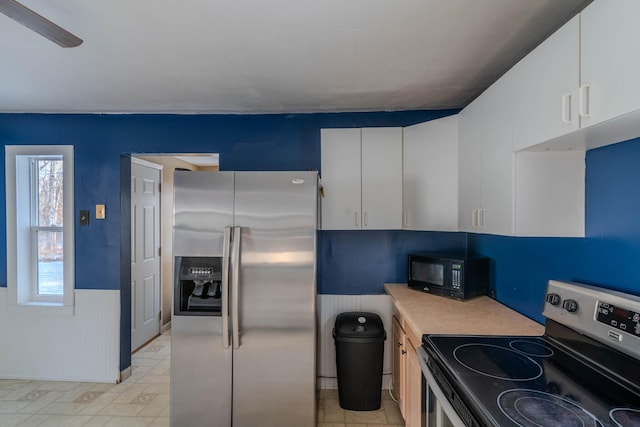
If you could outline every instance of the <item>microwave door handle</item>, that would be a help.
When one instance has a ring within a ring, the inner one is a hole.
[[[232,332],[233,348],[237,350],[240,346],[239,333],[239,315],[238,311],[239,305],[238,299],[239,295],[239,281],[240,243],[241,227],[235,226],[233,232],[233,239],[231,259],[232,259],[231,290],[231,312]]]
[[[230,260],[229,255],[229,249],[231,242],[231,227],[225,227],[224,232],[223,254],[222,265],[222,287],[221,291],[222,297],[222,324],[223,348],[228,349],[230,346],[229,321],[229,264]]]

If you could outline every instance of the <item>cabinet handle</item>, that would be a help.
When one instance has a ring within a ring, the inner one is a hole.
[[[579,113],[580,117],[584,117],[586,118],[590,117],[589,104],[589,100],[590,84],[585,83],[580,86],[579,91],[579,101],[580,99],[579,108]]]
[[[408,226],[408,212],[403,212],[403,219],[402,217],[403,227],[404,227]]]
[[[365,227],[369,226],[368,225],[368,216],[366,210],[363,215],[364,216],[363,225]]]
[[[572,120],[571,103],[572,94],[570,93],[565,93],[562,97],[562,122],[566,124],[572,124]]]
[[[480,228],[480,209],[474,209],[472,212],[472,227],[475,228]]]
[[[479,209],[478,212],[478,226],[479,228],[483,228],[485,227],[484,220],[485,209]]]
[[[359,213],[357,210],[354,215],[355,222],[355,226],[358,227],[359,227]]]

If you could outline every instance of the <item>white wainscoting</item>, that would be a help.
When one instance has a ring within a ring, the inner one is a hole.
[[[351,311],[362,311],[375,313],[379,315],[383,321],[387,337],[384,347],[383,380],[382,384],[384,389],[388,389],[391,376],[391,340],[392,304],[391,298],[387,295],[325,295],[317,295],[318,329],[318,362],[317,366],[318,378],[318,387],[322,389],[337,389],[337,381],[335,351],[335,345],[332,333],[337,313]]]
[[[66,381],[108,382],[116,383],[120,377],[119,363],[120,343],[120,292],[111,290],[76,290],[74,313],[53,315],[10,311],[7,296],[7,288],[0,288],[0,374],[0,378],[11,378]]]

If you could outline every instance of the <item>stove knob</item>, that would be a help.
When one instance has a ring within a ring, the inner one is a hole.
[[[567,311],[571,313],[573,313],[577,312],[578,308],[578,303],[574,300],[568,299],[563,302],[563,308]]]
[[[550,304],[555,306],[560,304],[561,299],[559,295],[554,293],[549,293],[548,295],[547,293],[545,300]]]

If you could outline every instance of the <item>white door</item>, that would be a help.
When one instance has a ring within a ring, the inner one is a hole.
[[[132,340],[131,344],[132,352],[159,334],[160,330],[160,190],[161,166],[132,157],[131,174],[131,285],[131,334]]]

